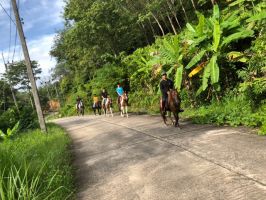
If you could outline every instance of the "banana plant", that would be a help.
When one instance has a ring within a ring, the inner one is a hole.
[[[167,73],[169,75],[174,73],[175,80],[174,78],[175,87],[179,90],[181,89],[181,87],[184,67],[182,62],[183,56],[181,52],[180,44],[178,36],[171,36],[169,37],[165,37],[162,42],[162,44],[159,50],[160,54],[160,58],[162,62],[163,65],[169,65],[171,66]]]
[[[224,53],[228,53],[230,56],[230,52],[226,52],[228,48],[232,42],[252,36],[254,32],[241,26],[239,16],[239,11],[230,12],[230,13],[224,16],[221,16],[220,11],[218,5],[213,6],[213,14],[210,18],[205,18],[201,13],[197,13],[198,19],[198,25],[194,26],[188,23],[186,25],[189,32],[188,36],[185,40],[190,44],[190,50],[193,54],[192,58],[185,68],[189,70],[192,69],[189,75],[191,77],[197,74],[203,70],[202,85],[198,91],[197,94],[201,93],[203,91],[208,87],[209,83],[212,85],[218,84],[219,80],[219,76],[220,68],[218,64]],[[231,55],[233,54],[231,51]]]

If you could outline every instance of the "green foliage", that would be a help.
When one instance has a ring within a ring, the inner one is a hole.
[[[259,133],[265,132],[266,117],[265,113],[266,105],[265,103],[259,107],[257,107],[256,111],[253,110],[248,100],[242,95],[236,95],[238,96],[233,95],[229,95],[220,102],[212,102],[212,104],[194,109],[191,109],[182,114],[184,116],[192,119],[194,123],[199,123],[203,124],[208,123],[214,123],[218,125],[228,124],[232,126],[237,126],[242,125],[254,127],[260,127]]]
[[[23,129],[27,129],[34,128],[38,127],[37,114],[31,107],[25,106],[21,108],[19,114],[18,111],[14,108],[10,108],[0,116],[0,122],[1,120],[0,129],[4,132],[6,132],[10,127],[14,127],[17,122],[20,121],[20,128]]]
[[[237,110],[232,107],[233,113],[225,112],[227,116],[218,110],[214,117],[209,116],[207,110],[206,119],[215,122],[228,123],[233,125],[242,124],[261,126],[256,117],[256,105],[263,106],[265,70],[265,10],[266,6],[264,1],[236,0],[220,1],[215,5],[212,1],[202,0],[198,1],[195,9],[189,1],[169,1],[163,0],[147,1],[137,0],[133,3],[129,1],[98,1],[71,0],[66,2],[66,6],[64,14],[66,21],[65,29],[61,31],[56,39],[51,54],[57,58],[58,63],[54,72],[54,78],[59,79],[61,92],[65,94],[65,102],[60,111],[62,115],[75,114],[75,99],[79,93],[86,102],[86,108],[90,107],[93,94],[99,95],[101,89],[105,87],[114,99],[116,96],[115,89],[117,81],[123,83],[125,79],[130,78],[130,98],[131,110],[147,112],[155,112],[158,107],[160,73],[163,69],[174,82],[176,88],[185,94],[185,105],[192,106],[211,104],[218,106],[221,97],[231,99],[230,91],[235,90],[239,91],[247,104],[242,106],[246,110],[240,111],[248,115],[254,114],[255,122],[250,119],[237,117]],[[229,107],[232,105],[223,101],[224,105]],[[235,105],[242,105],[237,99]],[[203,107],[201,112],[205,112]]]
[[[10,138],[14,136],[19,130],[20,122],[18,121],[12,129],[8,128],[6,133],[4,133],[4,132],[0,130],[0,139],[1,139],[5,140]]]
[[[7,140],[1,143],[0,144],[0,199],[5,200],[16,200],[33,199],[37,200],[50,199],[72,199],[74,189],[72,171],[70,167],[70,152],[67,150],[70,143],[70,140],[62,129],[54,125],[48,124],[48,134],[46,135],[39,130],[33,130],[22,133],[13,140]],[[49,147],[49,151],[47,151],[47,147]]]

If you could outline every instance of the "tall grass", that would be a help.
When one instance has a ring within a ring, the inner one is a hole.
[[[44,134],[37,130],[20,133],[19,136],[12,140],[4,141],[0,143],[0,200],[39,200],[52,199],[56,200],[71,199],[73,198],[74,190],[72,171],[70,164],[70,153],[68,149],[70,142],[70,140],[65,133],[63,129],[49,123],[48,128],[48,134]]]

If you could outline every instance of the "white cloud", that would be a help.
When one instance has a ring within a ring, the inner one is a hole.
[[[42,70],[42,76],[49,76],[49,70],[54,67],[56,63],[55,59],[51,58],[50,54],[49,56],[49,51],[50,51],[53,44],[53,40],[55,36],[55,34],[51,34],[49,35],[45,35],[40,38],[39,39],[28,42],[28,48],[31,60],[36,60],[39,64]],[[0,59],[0,73],[4,73],[5,70],[4,65],[2,59]],[[8,49],[4,51],[4,55],[6,59],[8,55]],[[17,54],[15,57],[15,60],[19,60],[20,55]],[[14,47],[10,48],[13,49],[13,48]]]

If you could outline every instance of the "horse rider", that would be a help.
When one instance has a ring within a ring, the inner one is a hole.
[[[168,108],[168,94],[170,90],[174,89],[174,84],[172,80],[168,78],[167,79],[167,75],[165,71],[163,71],[162,74],[162,78],[160,84],[160,88],[162,95],[162,109],[167,110]],[[180,108],[179,112],[183,112],[185,110],[181,109]]]
[[[120,104],[121,97],[124,93],[124,91],[119,82],[117,85],[116,91],[118,95],[117,101],[118,105],[121,105]],[[120,110],[120,106],[119,106],[119,110]]]
[[[165,71],[163,71],[162,74],[162,78],[160,82],[160,88],[162,95],[162,108],[163,110],[167,110],[168,106],[168,92],[171,91],[169,90],[174,88],[174,86],[173,81],[167,78],[167,75]]]
[[[104,104],[105,105],[106,105],[108,94],[106,90],[107,89],[102,89],[101,95],[102,101],[102,108]]]
[[[99,100],[98,98],[95,93],[93,96],[93,108],[99,107],[98,106],[98,104]]]
[[[77,110],[80,103],[81,99],[79,95],[76,100],[76,106]]]

